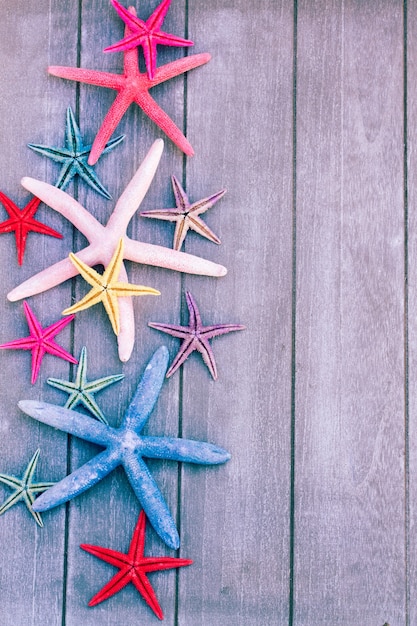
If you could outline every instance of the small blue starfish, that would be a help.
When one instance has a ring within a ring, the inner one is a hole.
[[[87,409],[99,420],[105,424],[108,423],[96,401],[95,402],[94,394],[112,384],[124,378],[124,374],[112,375],[92,381],[87,381],[87,348],[83,346],[81,353],[74,382],[67,381],[53,378],[48,378],[47,383],[52,386],[66,392],[69,396],[64,408],[73,409],[80,403]]]
[[[66,118],[66,136],[64,148],[51,147],[35,144],[28,144],[29,148],[42,155],[52,159],[54,161],[62,164],[61,172],[55,186],[64,190],[73,178],[78,175],[92,188],[107,199],[111,199],[110,195],[98,178],[92,165],[89,165],[87,161],[91,150],[91,146],[85,146],[82,139],[79,128],[75,120],[71,107],[68,107]],[[111,140],[107,143],[103,153],[108,152],[124,140],[124,135]]]
[[[167,368],[169,356],[167,348],[163,345],[154,354],[148,364],[140,381],[136,392],[124,416],[121,426],[116,428],[105,425],[90,417],[64,408],[41,402],[26,400],[18,402],[21,410],[41,422],[63,431],[104,447],[102,452],[41,495],[34,504],[33,509],[38,512],[45,511],[70,500],[96,484],[118,466],[122,465],[143,509],[158,535],[170,548],[177,549],[180,544],[178,533],[175,524],[166,503],[143,458],[164,459],[207,465],[223,463],[230,459],[230,454],[221,448],[205,442],[177,438],[144,436],[140,434],[146,424],[159,395]]]
[[[23,500],[32,515],[39,526],[43,527],[43,523],[40,514],[31,509],[35,499],[35,494],[39,494],[55,484],[54,482],[33,483],[33,479],[40,451],[38,448],[30,461],[21,479],[5,474],[0,474],[0,481],[14,490],[12,494],[5,501],[0,508],[0,515],[4,513],[17,503]]]

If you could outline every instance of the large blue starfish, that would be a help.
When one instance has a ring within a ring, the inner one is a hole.
[[[78,175],[92,188],[107,199],[111,199],[111,196],[102,184],[96,174],[92,165],[89,165],[87,161],[89,157],[91,149],[91,145],[88,146],[84,145],[80,130],[77,124],[73,113],[71,107],[68,107],[66,117],[65,147],[61,148],[28,143],[28,147],[40,154],[49,158],[58,163],[62,164],[61,170],[55,186],[61,189],[65,189],[73,178]],[[103,150],[103,154],[110,151],[124,140],[124,135],[123,135],[109,141]]]
[[[141,434],[160,393],[168,363],[169,355],[166,347],[162,346],[154,354],[148,364],[140,381],[136,392],[126,412],[119,428],[113,428],[85,415],[57,406],[41,402],[26,400],[19,402],[19,407],[27,414],[43,423],[104,447],[106,449],[42,494],[33,505],[34,511],[43,512],[68,501],[96,484],[118,466],[122,465],[131,484],[149,520],[160,537],[170,548],[177,549],[180,543],[176,526],[165,501],[147,467],[143,458],[164,459],[208,465],[223,463],[230,459],[230,453],[209,443],[178,438],[143,436]]]

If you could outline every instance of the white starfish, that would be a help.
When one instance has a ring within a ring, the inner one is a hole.
[[[157,139],[152,146],[138,170],[120,197],[105,227],[101,224],[79,203],[65,192],[47,183],[26,177],[21,182],[24,187],[70,221],[89,240],[89,245],[77,253],[77,257],[91,267],[100,264],[107,267],[121,238],[124,242],[124,259],[140,263],[162,267],[182,272],[219,277],[225,275],[227,271],[225,267],[199,257],[170,249],[165,247],[132,240],[126,233],[129,222],[141,203],[153,179],[163,151],[163,139]],[[15,301],[43,292],[78,274],[78,270],[68,257],[36,274],[8,293],[8,300]],[[130,296],[119,300],[120,316],[120,331],[118,337],[120,361],[127,361],[132,353],[134,342],[134,326],[133,305]],[[126,270],[122,262],[119,278],[121,282],[127,282]]]

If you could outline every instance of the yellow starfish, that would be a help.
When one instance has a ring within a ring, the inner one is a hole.
[[[82,261],[74,254],[70,253],[69,257],[71,261],[85,280],[93,287],[81,300],[63,311],[63,315],[71,314],[88,308],[100,302],[102,302],[111,322],[114,333],[118,335],[120,330],[118,298],[122,297],[144,295],[160,295],[160,292],[152,288],[139,285],[132,285],[126,282],[120,282],[117,280],[119,276],[123,260],[123,253],[124,241],[120,238],[117,248],[112,257],[109,264],[102,275],[97,272]]]

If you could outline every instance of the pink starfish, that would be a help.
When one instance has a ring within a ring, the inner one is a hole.
[[[28,325],[30,334],[28,337],[19,339],[0,345],[0,349],[16,349],[31,350],[32,354],[32,368],[31,383],[34,384],[38,376],[42,359],[46,353],[54,355],[75,364],[78,362],[72,355],[54,341],[54,337],[66,326],[74,319],[74,315],[60,320],[45,328],[43,328],[27,303],[23,301],[24,310]]]
[[[156,69],[154,78],[150,79],[146,73],[140,73],[138,65],[138,53],[137,48],[124,52],[124,74],[117,74],[87,69],[58,66],[52,66],[48,68],[49,73],[59,77],[116,90],[118,94],[105,117],[93,143],[88,161],[89,165],[94,165],[103,151],[107,143],[129,106],[134,102],[148,115],[185,154],[192,156],[194,152],[190,144],[182,132],[149,94],[149,89],[189,70],[207,63],[211,58],[209,54],[205,53],[189,56],[164,65]],[[136,16],[135,8],[130,7],[129,12]],[[127,35],[132,34],[128,26],[125,31]]]
[[[226,274],[226,268],[210,261],[186,253],[155,245],[132,240],[126,233],[128,225],[146,193],[156,171],[163,149],[163,141],[159,138],[154,143],[137,172],[119,199],[106,227],[101,224],[81,205],[73,198],[61,190],[47,183],[28,178],[22,180],[23,186],[33,192],[52,208],[68,219],[89,240],[89,245],[76,254],[79,259],[91,267],[100,264],[107,267],[120,240],[124,241],[123,257],[127,260],[171,269],[176,271],[213,276],[222,276]],[[23,282],[9,293],[8,300],[15,301],[45,291],[78,274],[78,270],[68,257]],[[119,298],[120,330],[118,337],[119,356],[122,361],[127,361],[130,357],[134,344],[135,328],[133,313],[133,305],[130,297]],[[127,275],[123,263],[119,276],[120,281],[127,282]]]
[[[120,17],[130,29],[131,34],[115,44],[106,48],[103,52],[108,52],[129,50],[141,45],[143,50],[148,76],[151,80],[154,78],[156,67],[156,58],[157,54],[156,47],[158,44],[163,45],[180,47],[193,45],[193,42],[165,32],[160,29],[170,5],[171,0],[163,0],[146,22],[138,18],[116,0],[111,0],[111,3]]]

